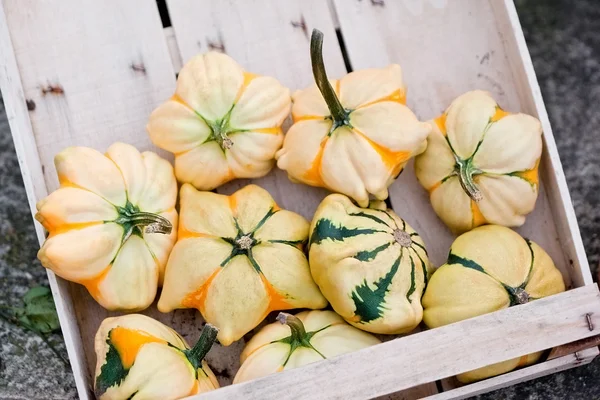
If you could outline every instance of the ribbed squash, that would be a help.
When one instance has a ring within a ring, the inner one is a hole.
[[[275,164],[275,152],[281,147],[283,136],[281,125],[289,113],[291,102],[289,90],[281,85],[276,79],[246,72],[230,57],[222,53],[210,52],[195,57],[185,64],[178,76],[175,95],[151,114],[147,129],[151,139],[157,146],[175,154],[175,172],[178,180],[183,183],[190,183],[200,190],[211,190],[235,178],[256,178],[266,175]]]
[[[311,225],[309,256],[311,272],[315,281],[336,312],[355,327],[374,333],[395,334],[411,331],[421,322],[422,316],[421,298],[431,266],[422,239],[409,225],[381,202],[377,204],[378,209],[367,209],[356,207],[348,197],[335,193],[325,198],[318,208]]]
[[[562,276],[547,253],[535,243],[523,238],[511,229],[501,226],[490,225],[477,228],[458,237],[451,246],[448,261],[433,274],[422,299],[424,308],[424,322],[431,328],[442,326],[562,292],[566,289]],[[542,353],[534,353],[458,375],[460,382],[469,382],[501,374],[537,361]]]
[[[287,132],[282,149],[276,154],[279,169],[286,170],[291,180],[314,186],[324,187],[351,197],[364,207],[368,206],[370,193],[381,200],[388,197],[388,188],[411,157],[423,151],[426,145],[426,138],[431,129],[429,123],[421,123],[406,105],[406,91],[399,64],[380,69],[369,69],[353,72],[338,80],[328,80],[324,67],[322,55],[322,33],[314,30],[311,41],[311,57],[316,85],[295,93],[293,97],[292,116],[294,123]]]
[[[95,375],[95,393],[99,400],[124,400],[133,399],[156,400],[174,400],[216,389],[219,385],[213,373],[204,359],[214,342],[218,331],[215,327],[206,324],[196,345],[190,349],[182,337],[170,328],[147,316],[136,314],[104,319],[95,335],[95,350],[97,359]]]
[[[312,279],[307,260],[303,251],[307,239],[309,224],[302,216],[279,208],[267,191],[255,185],[249,185],[229,196],[195,190],[191,185],[186,184],[181,188],[179,237],[168,262],[163,290],[158,305],[159,311],[168,312],[178,308],[197,308],[206,320],[219,328],[219,342],[226,346],[239,339],[259,324],[270,311],[296,308],[324,308],[327,303]]]
[[[487,223],[513,227],[523,225],[526,215],[533,210],[538,192],[538,167],[542,151],[541,124],[536,118],[525,114],[512,114],[502,110],[490,95],[483,91],[472,91],[456,98],[442,116],[432,122],[434,129],[428,139],[427,150],[415,159],[415,170],[418,180],[429,192],[432,205],[436,213],[452,231],[460,233]]]
[[[151,152],[141,153],[132,146],[115,142],[104,155],[93,149],[85,147],[71,147],[64,150],[55,157],[55,164],[61,187],[38,203],[36,218],[48,230],[49,235],[38,254],[41,264],[63,278],[84,285],[95,300],[106,309],[134,311],[145,309],[153,302],[158,286],[162,284],[164,268],[176,238],[177,213],[175,207],[177,192],[177,183],[170,163]]]
[[[304,311],[295,316],[285,313],[279,313],[278,322],[263,327],[248,343],[241,354],[241,366],[234,379],[234,384],[258,378],[275,373],[300,367],[314,362],[362,349],[380,343],[378,339],[345,323],[341,317],[332,311]]]

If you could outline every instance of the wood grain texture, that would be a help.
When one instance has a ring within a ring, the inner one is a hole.
[[[514,371],[495,377],[468,385],[460,387],[435,395],[425,398],[428,400],[456,400],[463,399],[507,387],[555,373],[590,363],[600,353],[597,347],[581,351],[578,355],[571,354],[542,363]]]
[[[367,399],[405,389],[505,360],[560,345],[573,340],[593,336],[600,332],[600,295],[596,285],[589,285],[522,305],[397,339],[355,352],[249,382],[230,386],[204,395],[204,399],[225,399],[258,398],[266,400],[288,398],[292,387],[294,399],[321,399],[338,398]],[[595,329],[590,332],[585,314],[591,314]]]
[[[589,270],[584,253],[578,253],[576,258],[572,249],[574,242],[580,243],[579,233],[556,222],[571,218],[550,206],[549,187],[566,186],[564,181],[548,175],[561,166],[548,162],[548,155],[554,156],[556,149],[542,101],[534,103],[540,92],[532,97],[523,96],[523,92],[531,93],[526,84],[533,69],[519,69],[514,66],[523,59],[530,60],[526,49],[506,40],[515,33],[509,30],[519,21],[508,21],[509,16],[497,10],[504,2],[492,0],[465,0],[387,1],[382,5],[367,1],[334,1],[352,67],[356,70],[396,63],[401,64],[408,87],[408,105],[422,120],[430,119],[441,114],[454,98],[470,90],[481,89],[489,91],[503,108],[509,111],[524,111],[538,116],[544,124],[545,153],[541,168],[543,177],[535,210],[528,217],[525,224],[516,231],[536,242],[548,252],[562,273],[568,287],[586,285],[592,281],[579,278]],[[390,197],[393,207],[423,237],[433,262],[437,267],[445,262],[448,249],[455,237],[434,213],[427,192],[417,183],[412,162],[390,188]],[[572,208],[561,202],[561,207]]]
[[[311,30],[316,27],[325,33],[324,58],[330,78],[339,78],[346,73],[342,55],[336,37],[327,2],[319,0],[276,2],[267,0],[234,1],[204,0],[172,0],[167,2],[173,27],[184,62],[199,53],[211,50],[224,52],[232,57],[247,71],[275,77],[293,92],[314,84],[309,55],[309,43]],[[282,208],[297,212],[310,220],[321,200],[328,194],[326,190],[290,182],[285,171],[275,169],[264,178],[250,180],[246,179],[233,181],[218,188],[219,193],[230,194],[251,182],[268,190]]]

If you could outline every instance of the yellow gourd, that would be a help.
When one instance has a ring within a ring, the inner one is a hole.
[[[336,312],[352,325],[360,329],[375,333],[394,334],[409,332],[421,322],[423,310],[420,301],[431,268],[423,240],[409,225],[381,202],[374,204],[368,209],[358,208],[346,195],[334,194],[325,198],[316,211],[311,226],[309,257],[312,275],[315,281]]]
[[[153,302],[158,286],[162,284],[164,268],[171,249],[176,239],[177,214],[175,207],[177,192],[177,183],[170,163],[151,152],[141,153],[132,146],[115,142],[104,155],[93,149],[85,147],[71,147],[64,150],[55,157],[55,164],[61,187],[38,203],[36,218],[48,230],[49,235],[38,254],[41,264],[63,278],[84,285],[95,300],[106,309],[134,311],[145,309]]]
[[[197,308],[205,319],[220,329],[218,338],[221,344],[227,346],[257,326],[270,311],[297,308],[324,308],[327,303],[312,280],[307,260],[303,251],[308,234],[309,224],[302,216],[279,208],[267,191],[255,185],[249,185],[229,196],[195,190],[191,185],[186,184],[181,188],[180,206],[179,237],[168,262],[163,290],[158,305],[159,311],[168,312],[178,308]]]
[[[311,363],[362,349],[380,343],[378,339],[370,334],[357,329],[345,323],[341,317],[332,311],[304,311],[295,316],[285,313],[280,313],[277,319],[280,321],[263,327],[248,343],[241,354],[241,366],[234,379],[234,383],[240,383],[275,373],[292,369]]]
[[[434,328],[520,304],[565,291],[565,286],[562,276],[547,253],[535,243],[523,238],[509,228],[492,225],[477,228],[458,237],[452,244],[447,262],[433,274],[423,297],[424,315],[423,320],[428,327]],[[519,367],[532,364],[540,358],[541,353],[534,353],[458,375],[460,382],[470,382],[504,373]]]
[[[432,121],[433,131],[428,139],[427,150],[415,159],[415,170],[418,180],[429,192],[433,208],[437,214],[452,231],[460,233],[487,223],[513,227],[523,225],[526,215],[534,209],[538,191],[538,167],[542,151],[541,124],[536,118],[525,114],[512,114],[502,110],[490,95],[483,91],[471,91],[456,98],[442,116]]]
[[[315,29],[311,41],[311,57],[316,85],[295,93],[293,97],[292,116],[294,123],[286,134],[282,149],[277,152],[277,166],[288,173],[291,180],[326,188],[353,198],[363,207],[368,206],[370,193],[381,201],[388,197],[388,187],[400,173],[410,158],[425,149],[427,136],[431,129],[430,124],[420,122],[406,104],[406,92],[400,66],[395,64],[381,69],[369,69],[353,72],[338,80],[328,80],[323,63],[322,52],[323,34]]]
[[[174,330],[147,316],[136,314],[104,319],[95,335],[95,351],[97,359],[95,374],[95,393],[99,400],[126,400],[136,398],[148,400],[175,400],[216,389],[219,385],[213,373],[204,359],[215,340],[218,330],[210,324],[205,325],[195,346],[191,350],[184,340]]]
[[[211,190],[235,178],[256,178],[266,175],[275,164],[274,155],[281,146],[283,139],[281,125],[289,113],[291,102],[289,91],[274,78],[261,76],[246,72],[229,56],[215,52],[195,56],[186,63],[179,73],[175,95],[151,114],[147,129],[151,139],[157,146],[175,154],[175,172],[179,182],[191,184],[200,190]]]

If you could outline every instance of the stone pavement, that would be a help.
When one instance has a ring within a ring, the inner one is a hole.
[[[517,0],[516,2],[551,120],[579,222],[588,257],[594,273],[600,258],[600,108],[600,5],[597,0]],[[23,185],[3,106],[0,101],[0,306],[18,305],[21,297],[30,287],[47,283],[46,274],[35,257],[38,247]],[[38,337],[0,319],[0,400],[75,399],[76,395],[73,377],[70,371]],[[480,399],[600,399],[600,358],[592,364],[478,397]],[[66,356],[61,335],[55,334],[48,339]]]

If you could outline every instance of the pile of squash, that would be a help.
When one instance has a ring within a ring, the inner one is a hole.
[[[563,278],[544,249],[508,228],[521,225],[534,207],[538,193],[538,167],[542,150],[541,125],[533,116],[504,111],[486,91],[472,91],[457,97],[440,117],[422,123],[406,105],[406,89],[399,65],[353,72],[338,80],[327,79],[322,56],[322,33],[315,31],[310,42],[315,85],[292,94],[275,79],[246,72],[227,55],[212,52],[194,57],[179,72],[175,94],[150,115],[147,129],[153,144],[174,154],[175,166],[152,152],[141,153],[131,145],[116,142],[104,154],[86,147],[68,147],[54,158],[61,187],[38,204],[37,220],[50,232],[38,255],[43,265],[63,278],[84,285],[95,300],[106,309],[131,313],[149,308],[162,286],[157,306],[161,313],[183,308],[198,309],[206,322],[199,341],[191,348],[176,331],[142,314],[127,314],[102,321],[94,341],[97,358],[95,389],[100,399],[176,399],[217,388],[218,383],[204,358],[215,340],[226,347],[257,327],[272,310],[313,309],[294,315],[282,312],[247,342],[234,384],[377,344],[375,334],[398,334],[412,331],[422,322],[434,328],[565,291]],[[435,270],[429,260],[425,242],[406,221],[385,205],[389,187],[413,156],[417,178],[430,195],[432,209],[457,237],[449,250],[448,262]],[[228,196],[210,191],[232,179],[264,177],[276,164],[295,182],[326,188],[335,193],[324,198],[310,222],[294,212],[281,209],[266,190],[251,184]],[[464,383],[486,378],[538,361],[537,353],[458,375]],[[282,124],[291,112],[293,123],[284,136]]]

